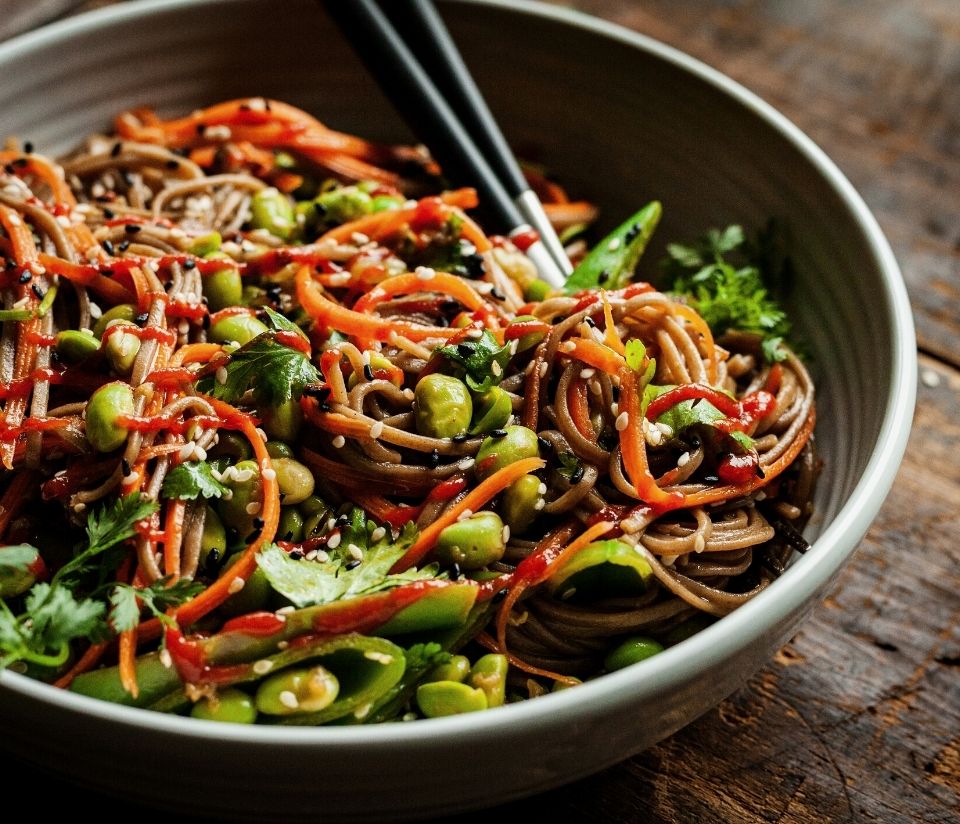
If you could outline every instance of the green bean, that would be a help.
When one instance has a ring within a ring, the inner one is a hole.
[[[256,722],[258,713],[253,699],[247,694],[236,688],[226,688],[218,691],[215,695],[202,698],[193,706],[190,714],[192,718],[220,722],[246,724],[252,724]]]
[[[604,660],[604,666],[609,671],[619,670],[632,664],[646,659],[663,651],[664,646],[654,639],[644,636],[634,636],[625,640],[607,654]]]
[[[424,716],[431,718],[447,716],[483,710],[488,708],[486,695],[483,690],[455,681],[438,681],[422,684],[417,688],[416,695],[417,704]]]
[[[62,361],[69,364],[77,364],[99,351],[99,341],[92,333],[86,330],[63,330],[57,334],[55,344],[57,353]]]
[[[527,530],[544,506],[544,499],[541,491],[542,483],[538,477],[531,475],[525,475],[512,483],[503,493],[499,507],[500,513],[512,532],[520,534]]]
[[[469,391],[465,384],[455,378],[437,373],[433,373],[421,379],[415,388],[415,419],[417,431],[423,435],[436,438],[449,438],[465,432],[469,426],[472,415],[472,403]]]
[[[274,236],[284,240],[289,240],[297,227],[293,204],[289,198],[274,187],[270,187],[259,190],[253,197],[250,204],[251,214],[251,225],[256,229],[264,229]]]
[[[438,536],[435,553],[442,564],[449,565],[458,564],[463,570],[477,570],[501,559],[505,551],[504,530],[500,517],[495,512],[480,512],[446,527]]]
[[[118,304],[102,313],[95,323],[92,332],[97,339],[102,338],[103,334],[107,327],[112,321],[121,320],[132,322],[137,314],[137,308],[130,304]]]
[[[99,452],[111,452],[123,445],[128,437],[128,429],[118,422],[118,418],[123,415],[133,415],[135,410],[133,390],[127,383],[116,381],[104,385],[95,390],[87,404],[85,412],[85,431],[88,442]]]
[[[211,340],[218,343],[236,342],[242,345],[247,343],[264,332],[268,331],[267,326],[251,314],[232,314],[217,321],[211,328],[208,333]]]
[[[502,706],[505,701],[508,661],[506,655],[490,653],[483,656],[477,660],[471,669],[467,683],[471,686],[481,689],[486,696],[488,707]]]
[[[255,699],[256,708],[265,715],[284,716],[323,710],[334,702],[339,692],[339,683],[336,677],[323,666],[316,665],[308,669],[304,668],[289,669],[278,673],[265,680],[258,688]]]
[[[125,328],[138,329],[135,324],[122,320],[114,320],[107,324],[104,334],[103,350],[107,360],[118,375],[125,376],[129,375],[141,346],[141,341],[138,334],[121,331]],[[115,327],[122,327],[120,332]]]
[[[539,445],[536,433],[524,426],[514,425],[505,428],[505,435],[498,437],[490,436],[483,441],[476,457],[476,473],[482,480],[506,466],[521,459],[539,456]]]
[[[314,493],[315,481],[311,471],[303,464],[292,458],[277,458],[272,461],[273,468],[276,473],[277,481],[280,491],[282,501],[287,505],[291,505],[301,503]]]

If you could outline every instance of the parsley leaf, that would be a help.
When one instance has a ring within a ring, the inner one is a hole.
[[[87,547],[80,550],[76,556],[62,567],[53,578],[53,582],[71,585],[82,575],[94,569],[99,565],[91,563],[95,557],[102,555],[127,539],[135,535],[137,522],[147,518],[157,511],[159,506],[156,502],[138,493],[117,499],[88,514],[86,529],[87,537]],[[102,568],[106,567],[115,568],[111,553],[111,562],[99,564]]]
[[[398,540],[392,542],[388,535],[365,548],[363,562],[348,569],[352,557],[349,552],[350,543],[358,546],[355,540],[342,539],[338,549],[330,552],[330,559],[324,562],[295,560],[276,545],[269,545],[257,555],[257,563],[266,575],[272,587],[298,607],[329,603],[341,599],[378,592],[416,580],[435,577],[438,569],[433,565],[420,570],[413,569],[399,574],[390,574],[389,570],[413,542],[417,533],[416,527],[411,523],[405,525]]]
[[[225,367],[227,374],[226,382],[220,384],[211,374],[202,378],[197,383],[198,390],[215,398],[230,403],[236,403],[249,389],[253,389],[255,400],[259,405],[277,407],[293,399],[299,399],[305,386],[320,379],[319,373],[304,353],[279,343],[276,339],[276,329],[261,334],[231,354]],[[279,323],[280,314],[268,315],[274,323]],[[290,322],[283,318],[284,323],[294,326]],[[285,327],[281,331],[292,331]]]
[[[182,463],[172,469],[165,477],[161,491],[162,496],[166,498],[176,498],[186,500],[195,500],[200,496],[207,499],[220,497],[227,491],[227,487],[214,477],[212,470],[209,464],[202,462],[191,461]]]
[[[167,610],[180,605],[201,592],[204,588],[203,584],[195,581],[180,579],[171,584],[171,575],[154,582],[146,588],[139,589],[127,584],[116,584],[110,596],[110,605],[109,622],[116,633],[133,629],[139,624],[141,609],[140,602],[153,615],[166,624],[173,624],[173,619],[165,614]]]
[[[425,671],[441,664],[448,663],[452,658],[452,654],[444,650],[440,644],[435,642],[416,643],[404,651],[408,670]]]
[[[29,569],[30,565],[36,562],[38,555],[37,549],[29,545],[12,545],[0,547],[0,579],[6,573],[14,575],[25,572]]]
[[[762,337],[764,357],[769,361],[781,360],[787,355],[779,346],[790,331],[790,323],[783,309],[771,293],[771,288],[783,284],[789,264],[786,260],[776,260],[773,249],[772,227],[760,234],[757,244],[750,243],[741,226],[733,225],[722,230],[712,229],[690,245],[670,244],[666,247],[668,256],[662,265],[669,288],[674,292],[687,295],[691,303],[717,335],[732,329],[754,333]]]
[[[437,351],[455,363],[463,367],[466,372],[466,383],[471,390],[482,393],[499,384],[503,378],[511,356],[510,345],[500,346],[489,330],[484,329],[480,339],[468,339],[457,344],[440,347]]]

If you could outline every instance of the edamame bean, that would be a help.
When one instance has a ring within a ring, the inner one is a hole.
[[[229,723],[252,724],[256,722],[257,712],[253,698],[240,690],[235,688],[226,688],[218,691],[215,695],[203,698],[193,705],[190,714],[192,718],[204,720]]]
[[[285,442],[277,440],[272,440],[267,442],[266,449],[271,458],[292,458],[294,455],[292,448]]]
[[[242,297],[242,280],[238,270],[232,267],[226,267],[202,276],[202,292],[211,311],[219,311],[228,307],[240,304]],[[232,260],[229,256],[220,252],[214,252],[208,255],[206,259],[223,260]]]
[[[17,596],[27,591],[44,572],[45,566],[38,549],[30,544],[21,544],[17,545],[0,546],[0,597],[4,598]]]
[[[369,213],[372,209],[372,203],[370,195],[355,186],[343,186],[324,193],[317,197],[314,202],[318,210],[328,222],[337,223],[344,223]]]
[[[223,482],[230,488],[232,495],[228,498],[220,498],[217,502],[217,509],[226,526],[233,527],[243,540],[253,531],[253,519],[258,515],[263,496],[262,487],[258,464],[252,460],[246,460],[236,463],[232,472],[226,470]]]
[[[505,543],[503,537],[503,523],[498,515],[492,512],[480,512],[446,527],[438,536],[435,552],[439,560],[446,565],[458,564],[463,570],[477,570],[501,559],[505,551]]]
[[[121,320],[132,322],[137,314],[136,308],[130,304],[118,304],[102,313],[95,323],[92,331],[95,337],[102,338],[103,334],[107,327],[112,321]]]
[[[210,254],[219,250],[222,243],[222,238],[218,231],[212,231],[210,233],[194,238],[188,249],[191,254],[200,257],[205,257]]]
[[[281,508],[281,513],[277,530],[277,539],[299,544],[304,538],[304,519],[302,515],[296,508],[285,506]]]
[[[525,475],[512,483],[504,492],[498,509],[504,520],[510,527],[511,531],[517,534],[521,534],[527,529],[543,508],[543,496],[540,492],[542,481],[534,475]]]
[[[467,683],[471,686],[481,689],[486,696],[488,707],[502,706],[505,701],[507,672],[509,664],[506,655],[490,653],[483,656],[477,660],[471,669]]]
[[[424,682],[443,681],[447,681],[464,682],[470,673],[470,661],[465,655],[454,655],[447,662],[436,665],[430,670],[424,678]]]
[[[295,441],[300,431],[303,420],[303,413],[298,401],[292,398],[276,407],[259,407],[258,412],[261,419],[261,426],[270,438],[290,442]]]
[[[634,636],[625,640],[607,654],[604,660],[604,666],[609,671],[619,670],[632,664],[646,659],[663,651],[664,646],[654,639],[644,636]]]
[[[325,513],[329,508],[327,504],[317,495],[311,495],[299,504],[300,511],[306,516],[311,516],[320,513]]]
[[[90,331],[64,330],[57,334],[55,344],[57,353],[63,361],[69,364],[77,364],[99,351],[99,341]]]
[[[274,187],[269,187],[260,190],[253,197],[250,204],[251,214],[251,225],[256,229],[262,229],[279,238],[285,240],[289,239],[296,228],[296,222],[293,203],[289,198]]]
[[[487,709],[487,698],[483,690],[455,681],[437,681],[419,685],[417,689],[416,698],[419,709],[428,718],[440,717],[477,711]]]
[[[233,617],[259,611],[265,610],[269,607],[273,591],[265,572],[258,566],[250,575],[239,590],[233,593],[219,608],[221,613],[228,617]],[[229,575],[229,570],[241,557],[243,551],[238,551],[229,557],[224,567],[224,574]]]
[[[308,669],[304,668],[290,669],[277,673],[264,681],[257,690],[255,701],[256,708],[266,715],[283,716],[320,711],[333,703],[339,692],[339,683],[334,674],[322,666],[317,665]]]
[[[98,388],[91,396],[85,411],[85,431],[88,442],[99,452],[111,452],[123,445],[128,437],[128,429],[117,422],[120,415],[133,415],[135,410],[133,392],[132,388],[124,382],[115,381]]]
[[[216,557],[222,560],[226,555],[227,538],[224,526],[217,512],[208,504],[205,507],[203,528],[201,537],[199,561],[201,570],[205,566],[210,555],[214,550],[218,553]]]
[[[537,302],[545,300],[549,295],[551,291],[551,287],[544,281],[537,279],[528,283],[524,289],[524,300],[531,302]]]
[[[415,388],[415,420],[418,433],[428,437],[447,438],[466,432],[472,416],[472,403],[468,389],[463,383],[455,378],[437,373],[433,373],[420,380]]]
[[[507,424],[512,415],[512,404],[509,394],[499,387],[493,387],[474,401],[473,418],[474,422],[470,430],[471,434],[481,434],[502,428]]]
[[[114,320],[108,324],[104,333],[103,346],[105,356],[113,369],[118,375],[125,376],[129,375],[141,346],[141,341],[138,334],[122,331],[127,328],[138,329],[135,324],[121,320]]]
[[[315,481],[310,469],[293,458],[276,458],[272,462],[283,503],[287,505],[297,504],[305,500],[314,493]]]
[[[227,457],[236,462],[250,459],[253,455],[252,449],[247,438],[235,432],[220,429],[217,435],[218,439],[217,444],[208,452],[211,458]]]
[[[268,331],[267,327],[262,322],[252,315],[243,313],[229,315],[218,320],[211,328],[208,333],[211,340],[218,343],[236,342],[243,345],[264,332]]]
[[[539,445],[536,433],[526,427],[515,425],[506,427],[506,434],[501,437],[487,437],[483,442],[476,456],[476,473],[482,480],[507,465],[522,459],[539,456]]]

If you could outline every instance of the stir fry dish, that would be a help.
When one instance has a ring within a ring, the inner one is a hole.
[[[381,145],[332,130],[290,104],[254,98],[230,101],[169,121],[146,109],[121,113],[110,135],[92,135],[78,151],[56,162],[12,140],[0,154],[0,666],[78,693],[122,704],[216,721],[308,725],[414,720],[486,709],[577,684],[660,653],[746,602],[775,580],[803,542],[819,462],[813,450],[814,389],[779,301],[790,271],[770,232],[749,235],[736,225],[666,247],[666,259],[637,268],[662,212],[653,201],[597,243],[588,243],[597,212],[530,167],[527,171],[576,265],[563,290],[548,288],[524,253],[533,236],[488,236],[474,191],[446,187],[441,171],[421,147]]]

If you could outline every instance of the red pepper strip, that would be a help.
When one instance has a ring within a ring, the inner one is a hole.
[[[646,418],[652,421],[674,406],[686,400],[695,399],[707,400],[725,415],[731,418],[738,418],[742,412],[741,406],[738,402],[722,392],[703,384],[692,383],[680,385],[663,393],[652,400],[649,404],[646,411]]]
[[[552,329],[551,325],[543,321],[531,320],[511,322],[506,328],[504,332],[504,340],[508,341],[521,338],[527,335],[540,333],[545,334],[549,333]]]
[[[643,418],[640,412],[640,394],[637,390],[637,375],[632,369],[625,367],[620,371],[621,383],[621,392],[619,408],[627,413],[627,425],[620,433],[620,442],[624,466],[627,475],[641,501],[663,511],[671,510],[684,505],[684,496],[676,492],[667,493],[657,485],[649,469],[646,452],[646,443],[641,426]]]

